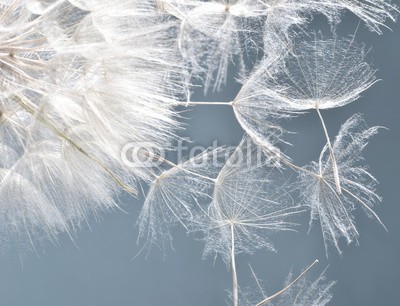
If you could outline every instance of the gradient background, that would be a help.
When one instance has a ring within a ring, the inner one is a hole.
[[[11,252],[0,258],[0,306],[97,306],[142,305],[226,305],[227,296],[226,290],[231,288],[231,274],[220,260],[202,260],[202,243],[193,240],[177,229],[175,239],[175,250],[169,252],[164,259],[157,251],[146,259],[142,256],[132,260],[139,250],[136,244],[135,222],[143,200],[126,197],[124,201],[127,214],[119,212],[105,216],[101,222],[92,222],[91,229],[81,233],[74,243],[66,237],[61,237],[59,246],[49,246],[44,253],[32,254],[22,259],[15,253]],[[239,256],[237,260],[239,281],[243,286],[247,283],[249,275],[249,261],[260,278],[267,280],[268,292],[272,293],[279,290],[290,269],[296,274],[316,258],[321,262],[313,272],[317,276],[328,264],[327,277],[338,282],[334,289],[334,298],[330,305],[394,306],[400,304],[400,207],[399,203],[400,151],[400,24],[391,25],[393,32],[385,29],[383,37],[370,32],[362,25],[357,35],[357,41],[366,43],[367,47],[372,47],[375,66],[379,68],[378,77],[383,80],[367,91],[359,101],[342,108],[323,113],[332,136],[336,134],[340,125],[355,112],[363,112],[369,125],[383,125],[390,129],[373,138],[365,151],[365,156],[371,171],[380,181],[379,191],[384,199],[383,205],[375,209],[388,228],[389,234],[362,212],[356,212],[357,225],[361,235],[358,246],[344,247],[343,258],[333,253],[328,262],[325,257],[320,228],[316,225],[308,236],[307,226],[303,226],[298,234],[288,234],[276,235],[274,241],[279,253],[258,252],[253,256]],[[215,138],[222,144],[234,145],[238,144],[244,132],[237,123],[231,109],[223,106],[208,107],[202,106],[184,114],[190,119],[189,135],[196,145],[210,146]],[[289,140],[295,145],[287,152],[299,165],[317,158],[325,141],[316,114],[310,114],[290,122],[287,127],[300,133]],[[221,93],[207,98],[217,101],[231,101],[239,87],[234,85]],[[354,17],[346,15],[340,29],[345,33],[353,33],[358,22]],[[192,99],[205,100],[200,94]],[[303,223],[308,225],[308,218],[304,215]]]

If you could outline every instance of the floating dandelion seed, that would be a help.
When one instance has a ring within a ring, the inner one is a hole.
[[[385,228],[381,221],[372,209],[375,203],[380,202],[381,198],[375,192],[376,179],[368,172],[366,167],[359,162],[363,161],[362,152],[370,137],[377,133],[379,127],[374,127],[367,129],[361,115],[357,114],[347,120],[341,128],[333,144],[333,148],[336,153],[336,159],[340,175],[340,181],[342,188],[341,195],[336,191],[332,163],[327,144],[323,149],[318,163],[312,163],[307,169],[311,172],[302,172],[300,176],[302,185],[300,189],[303,199],[311,208],[311,222],[318,219],[320,221],[327,255],[330,243],[341,253],[339,239],[344,236],[348,244],[357,239],[359,235],[354,222],[352,213],[355,208],[362,208],[369,216],[374,218]]]
[[[292,272],[290,272],[284,284],[284,288],[272,295],[267,295],[265,281],[259,279],[251,266],[249,264],[253,279],[253,283],[251,287],[247,287],[240,291],[240,305],[252,305],[261,306],[265,305],[284,306],[292,305],[294,306],[301,305],[322,306],[326,305],[331,301],[332,297],[331,289],[335,285],[335,281],[327,281],[325,275],[325,270],[316,278],[311,278],[308,274],[313,267],[319,262],[316,260],[299,274],[295,279]]]
[[[290,194],[290,179],[265,156],[249,138],[245,137],[237,148],[230,156],[226,164],[220,171],[216,180],[211,204],[205,214],[209,217],[206,218],[200,214],[194,225],[194,229],[198,224],[198,229],[206,233],[206,241],[205,254],[220,254],[226,262],[230,262],[231,238],[231,226],[235,231],[235,253],[251,253],[256,249],[265,247],[271,250],[275,250],[270,242],[268,233],[281,230],[291,230],[293,223],[283,221],[294,214],[298,213],[300,206],[295,206]],[[203,227],[205,220],[211,221]]]
[[[262,26],[262,18],[264,14],[260,14],[260,8],[264,6],[258,1],[228,1],[223,0],[209,2],[195,1],[187,3],[172,1],[163,1],[165,10],[177,16],[181,21],[179,42],[182,55],[190,67],[192,75],[196,78],[203,76],[205,92],[210,89],[219,90],[225,84],[229,67],[233,62],[237,62],[237,68],[241,74],[245,74],[247,53],[255,52],[260,47],[254,42],[262,40],[261,32]]]
[[[219,169],[216,165],[216,162],[224,150],[221,149],[206,151],[198,155],[167,170],[156,176],[151,184],[138,220],[139,232],[139,237],[138,241],[144,241],[144,248],[150,249],[153,246],[159,247],[163,252],[168,245],[172,246],[172,237],[169,229],[178,223],[187,229],[187,227],[199,210],[198,204],[205,202],[209,199],[212,188]]]
[[[291,273],[289,274],[285,283],[285,286],[290,286],[290,287],[277,297],[270,305],[276,306],[299,305],[322,306],[327,305],[331,301],[333,296],[331,291],[333,286],[335,285],[335,281],[327,281],[325,275],[324,276],[325,271],[313,280],[308,277],[302,277],[295,283],[291,286],[290,285],[293,281],[293,274]],[[256,306],[269,305],[264,303],[260,303]]]

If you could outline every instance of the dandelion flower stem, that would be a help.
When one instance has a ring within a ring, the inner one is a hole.
[[[289,289],[305,275],[311,269],[320,261],[316,260],[312,263],[312,264],[303,271],[300,275],[284,288],[271,296],[265,299],[256,305],[257,306],[261,306],[265,305],[277,297],[282,294]]]
[[[190,170],[186,169],[180,165],[173,162],[161,156],[157,155],[153,155],[152,157],[156,159],[158,159],[162,162],[172,167],[172,169],[175,168],[183,171],[193,175],[204,179],[210,181],[214,183],[216,182],[216,179],[203,175],[200,174]],[[149,155],[145,153],[145,157],[149,157]],[[160,177],[158,176],[154,174],[155,178],[156,178]]]
[[[324,130],[330,151],[331,157],[333,161],[333,166],[337,191],[341,194],[341,190],[339,180],[339,176],[336,161],[334,156],[333,151],[329,137],[326,126],[318,108],[317,107],[317,111],[321,120],[322,125]],[[216,106],[220,105],[227,106],[233,106],[234,101],[226,102],[203,102],[191,101],[189,102],[176,102],[180,105],[186,106],[207,105],[212,105]],[[302,167],[292,163],[286,159],[278,156],[278,155],[270,151],[271,154],[276,155],[279,159],[281,161],[285,164],[293,169],[308,173],[316,177],[320,177],[320,174],[315,173],[308,170]]]
[[[295,170],[298,170],[307,173],[316,177],[319,177],[319,175],[302,167],[295,164],[291,162],[284,158],[281,158],[281,161],[288,166]]]
[[[233,223],[230,224],[231,232],[231,260],[232,270],[233,286],[233,290],[232,292],[233,296],[233,300],[234,306],[238,306],[238,281],[236,268],[235,255],[235,251],[234,232],[234,228]]]
[[[216,179],[210,178],[212,177],[205,176],[195,172],[189,170],[182,167],[181,166],[174,163],[164,158],[159,157],[163,160],[162,161],[171,166],[178,169],[193,175],[207,180],[212,182],[215,183]]]
[[[201,102],[189,101],[187,102],[178,102],[178,105],[190,106],[201,105],[218,105],[231,106],[233,105],[233,101],[227,102],[211,102],[213,101]]]
[[[316,109],[316,110],[320,119],[324,132],[326,137],[327,143],[332,161],[332,165],[334,174],[335,183],[338,194],[341,194],[341,191],[340,182],[338,169],[334,153],[329,136],[324,120],[317,106]]]

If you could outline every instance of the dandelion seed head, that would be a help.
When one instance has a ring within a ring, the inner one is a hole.
[[[153,171],[151,167],[129,167],[121,158],[121,148],[128,143],[151,143],[156,148],[168,146],[169,141],[175,137],[174,129],[178,128],[173,107],[174,97],[182,88],[177,52],[173,48],[174,25],[150,10],[137,11],[140,2],[120,1],[111,9],[111,2],[94,5],[91,1],[13,1],[0,2],[0,109],[2,114],[0,124],[0,146],[4,162],[1,166],[0,189],[1,205],[0,224],[0,240],[10,245],[14,239],[21,248],[34,248],[46,239],[55,242],[59,233],[67,233],[71,237],[92,218],[99,218],[101,212],[118,209],[117,195],[123,190],[135,195],[140,180],[150,180]],[[130,11],[120,9],[131,6]]]

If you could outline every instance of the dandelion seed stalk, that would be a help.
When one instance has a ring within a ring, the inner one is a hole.
[[[284,293],[284,292],[288,290],[295,284],[311,270],[319,261],[317,260],[315,260],[312,264],[305,269],[300,275],[284,288],[281,290],[270,296],[259,303],[255,306],[262,306],[267,304]]]
[[[330,154],[332,160],[332,164],[334,175],[335,183],[338,194],[341,194],[341,190],[339,174],[338,168],[335,156],[335,153],[332,147],[330,139],[324,120],[318,107],[315,108],[317,112],[323,128]]]
[[[234,306],[238,306],[238,280],[236,268],[235,253],[235,242],[234,227],[233,220],[230,224],[231,238],[231,261],[232,273],[233,285],[233,289],[232,293],[233,295],[233,300]]]

